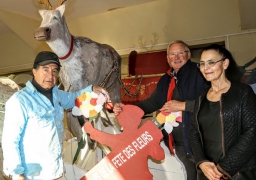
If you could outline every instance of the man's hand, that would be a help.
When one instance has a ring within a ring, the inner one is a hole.
[[[121,103],[116,103],[114,106],[113,111],[115,116],[118,116],[121,111],[122,113],[122,107],[125,105]]]
[[[107,99],[107,101],[111,99],[110,98],[108,91],[107,93],[107,90],[102,87],[98,86],[94,85],[96,86],[93,86],[93,93],[94,91],[97,95],[98,94],[102,93],[104,96],[105,94],[105,96]]]
[[[199,166],[202,171],[206,177],[210,180],[221,180],[219,179],[223,176],[222,175],[217,169],[217,173],[216,171],[216,167],[214,163],[212,162],[204,162],[199,165]]]
[[[166,102],[162,108],[161,107],[160,111],[169,112],[173,112],[184,111],[185,109],[185,102],[183,102],[175,100],[171,100],[167,102]]]
[[[12,180],[26,180],[26,178],[22,175],[24,174],[19,174],[21,175],[14,175],[12,176]]]

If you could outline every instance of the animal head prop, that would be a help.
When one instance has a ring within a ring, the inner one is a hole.
[[[66,22],[64,15],[65,9],[65,5],[62,3],[66,1],[62,1],[61,5],[54,8],[50,5],[49,1],[47,1],[49,4],[45,3],[50,10],[39,10],[39,13],[42,18],[42,20],[41,24],[39,28],[35,30],[34,34],[34,38],[39,41],[53,41],[60,38],[60,37],[63,38],[63,36],[68,35],[68,38],[65,39],[69,39],[70,34],[67,27]],[[41,2],[43,0],[37,0]]]

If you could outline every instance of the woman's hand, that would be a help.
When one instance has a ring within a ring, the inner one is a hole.
[[[121,111],[122,113],[122,107],[125,105],[121,103],[116,103],[114,106],[113,111],[115,116],[118,116]]]
[[[223,176],[222,175],[218,170],[216,171],[217,168],[216,167],[214,163],[212,162],[204,162],[199,165],[199,166],[202,171],[206,177],[210,180],[221,180],[219,179]]]

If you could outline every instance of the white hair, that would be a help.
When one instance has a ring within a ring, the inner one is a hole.
[[[173,41],[170,43],[169,44],[167,47],[167,55],[169,53],[169,49],[171,45],[176,44],[183,44],[185,47],[186,51],[190,51],[188,46],[184,41],[180,40],[176,40],[174,41]]]

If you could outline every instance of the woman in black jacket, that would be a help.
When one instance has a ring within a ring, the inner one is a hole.
[[[211,82],[211,87],[205,90],[198,98],[195,105],[194,115],[190,129],[190,139],[196,165],[198,172],[198,179],[201,180],[207,179],[214,180],[226,179],[245,180],[256,180],[256,99],[253,91],[250,86],[240,82],[241,78],[241,74],[234,59],[228,50],[217,44],[213,44],[205,48],[202,52],[200,61],[198,65],[206,80]]]

